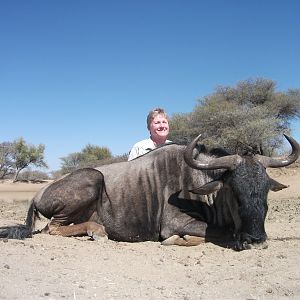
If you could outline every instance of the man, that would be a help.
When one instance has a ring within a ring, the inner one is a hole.
[[[154,110],[150,111],[147,117],[147,127],[150,133],[150,138],[141,141],[136,143],[131,150],[129,156],[128,161],[129,161],[150,151],[163,144],[172,142],[166,139],[169,133],[169,124],[168,117],[164,109],[160,108],[155,108]]]

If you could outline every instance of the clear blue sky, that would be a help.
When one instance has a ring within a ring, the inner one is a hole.
[[[86,1],[72,0],[0,0],[0,92],[1,118],[0,141],[11,141],[22,136],[28,143],[36,145],[41,143],[46,146],[45,157],[51,170],[59,169],[61,161],[60,157],[79,151],[89,143],[108,147],[115,156],[127,153],[135,142],[148,137],[145,120],[148,111],[157,106],[163,107],[170,114],[192,111],[199,98],[213,92],[218,85],[233,85],[242,80],[261,77],[277,81],[277,91],[285,91],[291,88],[300,88],[300,0],[254,0],[250,1],[232,0],[189,1],[175,0],[90,0]],[[293,134],[300,142],[300,123],[293,123]]]

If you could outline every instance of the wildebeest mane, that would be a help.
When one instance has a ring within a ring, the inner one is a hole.
[[[210,156],[221,157],[231,155],[233,154],[229,152],[226,149],[218,147],[219,148],[210,148],[206,146],[203,144],[198,144],[196,147],[198,153],[206,154]],[[154,149],[153,149],[146,153],[133,159],[134,160],[138,159],[144,156],[159,150],[160,149],[167,147],[171,145],[186,146],[189,144],[189,140],[185,139],[180,139],[180,140],[173,142],[167,143],[159,146]]]

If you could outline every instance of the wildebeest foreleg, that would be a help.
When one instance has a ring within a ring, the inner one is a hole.
[[[50,222],[47,226],[47,232],[52,235],[59,235],[67,237],[70,236],[79,236],[88,235],[94,239],[94,240],[107,239],[107,234],[103,225],[99,224],[95,222],[89,221],[90,222],[86,222],[78,224],[64,226],[53,222]]]
[[[181,237],[178,235],[174,235],[170,237],[162,242],[162,245],[169,245],[188,246],[196,246],[200,244],[205,243],[205,238],[196,236],[184,235],[186,236]]]

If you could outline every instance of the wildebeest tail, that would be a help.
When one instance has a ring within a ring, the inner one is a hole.
[[[15,239],[23,239],[27,238],[32,237],[33,232],[35,225],[36,218],[39,217],[38,211],[36,209],[33,200],[30,204],[27,214],[25,224],[19,224],[12,226],[8,226],[0,227],[0,238]]]

